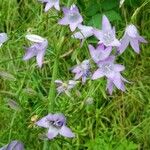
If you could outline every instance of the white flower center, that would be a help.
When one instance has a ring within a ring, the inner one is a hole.
[[[111,32],[113,31],[107,31],[109,32],[104,32],[103,35],[103,41],[106,46],[110,44],[114,41],[115,37],[113,33]]]
[[[109,63],[105,63],[107,64],[103,64],[101,67],[102,70],[104,74],[108,74],[112,72],[114,68],[114,65]]]
[[[133,25],[129,25],[126,29],[126,33],[131,37],[136,37],[138,33],[137,28]]]
[[[74,23],[79,20],[80,16],[79,14],[75,12],[71,12],[70,14],[69,12],[68,19],[70,22]]]

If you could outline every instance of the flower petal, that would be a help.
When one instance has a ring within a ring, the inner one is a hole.
[[[68,25],[69,24],[68,19],[69,18],[65,17],[61,19],[58,21],[58,24],[63,25]]]
[[[112,81],[113,80],[107,79],[107,83],[106,88],[108,91],[111,96],[112,94],[114,85]]]
[[[49,2],[47,3],[46,3],[44,12],[45,11],[46,12],[53,7],[53,4]]]
[[[102,38],[103,40],[103,34],[101,30],[94,29],[93,32],[97,39],[101,40]]]
[[[126,68],[124,66],[119,64],[115,64],[114,66],[114,70],[118,72],[122,71]]]
[[[142,36],[138,36],[138,40],[143,43],[148,43]]]
[[[104,73],[100,70],[102,69],[97,69],[94,73],[92,77],[93,80],[95,80],[104,76]]]
[[[49,128],[49,122],[47,118],[48,117],[52,117],[52,114],[48,114],[48,115],[44,117],[35,123],[36,125],[40,127]]]
[[[110,30],[111,30],[111,25],[108,19],[105,15],[103,15],[102,20],[102,29],[104,32]]]
[[[44,42],[45,39],[40,36],[33,34],[28,34],[24,37],[33,42],[35,42],[39,43]]]
[[[121,39],[120,43],[121,41],[121,44],[118,49],[118,50],[121,55],[125,50],[129,44],[129,37],[127,35],[123,35],[125,36]]]
[[[69,25],[72,32],[75,31],[76,27],[77,29],[78,24],[74,23],[72,25],[72,23]]]
[[[8,37],[6,33],[0,33],[0,44],[1,44],[8,40]]]
[[[36,55],[36,53],[30,48],[28,48],[23,58],[23,60],[28,60]]]
[[[131,40],[130,41],[131,47],[133,48],[135,52],[139,54],[140,50],[138,40],[137,39],[133,39]]]
[[[56,10],[60,11],[59,1],[55,3],[54,6]]]
[[[44,55],[45,53],[46,52],[42,51],[38,53],[36,57],[37,63],[40,68],[42,67]]]
[[[60,130],[54,127],[50,126],[48,131],[47,136],[49,139],[53,139],[54,138],[58,135],[59,131]]]
[[[74,133],[67,127],[65,126],[61,126],[63,127],[59,130],[59,134],[61,134],[61,135],[66,137],[71,138],[75,137]]]

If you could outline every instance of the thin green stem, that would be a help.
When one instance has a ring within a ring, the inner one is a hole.
[[[60,33],[59,40],[58,40],[59,42],[56,47],[56,57],[54,63],[53,69],[52,78],[50,86],[50,88],[48,96],[48,112],[54,112],[55,104],[56,89],[55,85],[55,81],[57,78],[58,71],[59,59],[60,54],[62,45],[63,45],[64,39],[64,31],[65,31],[63,27]],[[43,150],[49,150],[49,143],[46,141],[44,141]],[[71,2],[71,0],[68,0],[67,6],[68,8]]]
[[[10,125],[10,129],[9,134],[8,143],[9,143],[11,139],[12,129],[16,115],[16,111],[15,111],[12,118]]]

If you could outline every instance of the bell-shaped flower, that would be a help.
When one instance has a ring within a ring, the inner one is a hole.
[[[77,39],[84,40],[89,37],[93,35],[94,34],[93,31],[93,27],[90,26],[80,25],[79,24],[78,29],[81,31],[75,32],[72,36],[72,37]]]
[[[76,86],[77,82],[73,80],[69,80],[68,82],[64,82],[61,80],[55,80],[55,82],[57,86],[57,90],[58,94],[65,93],[69,96],[70,96],[70,90]]]
[[[116,86],[119,90],[124,91],[125,91],[125,87],[124,82],[128,82],[129,83],[125,78],[123,78],[121,74],[116,72],[115,76],[112,78],[107,78],[107,82],[106,91],[107,89],[110,95],[112,95],[113,90],[114,86]]]
[[[53,7],[57,10],[59,11],[60,9],[59,0],[39,0],[39,2],[45,3],[45,12],[46,12]]]
[[[73,4],[69,10],[69,8],[65,8],[65,7],[62,9],[64,14],[64,16],[61,20],[60,19],[58,23],[61,25],[69,25],[72,32],[82,23],[83,19],[79,12],[79,11],[76,5]]]
[[[98,40],[100,40],[99,44],[100,43],[103,43],[106,47],[111,46],[116,46],[116,47],[120,46],[120,43],[118,39],[116,39],[115,30],[115,28],[112,28],[110,23],[108,19],[105,15],[103,15],[102,20],[102,30],[95,29],[94,31],[94,35],[96,36]]]
[[[98,62],[106,59],[106,57],[107,59],[110,54],[112,50],[112,47],[106,47],[102,44],[99,44],[96,49],[91,45],[87,46],[89,47],[89,49],[91,56],[95,63],[99,63]]]
[[[2,44],[8,40],[8,37],[6,33],[0,33],[0,46],[1,48]]]
[[[80,78],[82,78],[82,83],[84,84],[85,83],[87,78],[90,74],[90,61],[88,60],[84,60],[81,64],[74,66],[72,70],[72,73],[75,73],[75,75],[74,79],[77,80]]]
[[[142,43],[147,43],[147,42],[143,37],[139,35],[137,28],[136,29],[135,25],[131,24],[132,25],[128,25],[125,30],[125,33],[123,37],[120,42],[121,42],[121,44],[118,49],[118,50],[120,54],[124,52],[128,45],[130,44],[133,49],[136,53],[139,53],[140,51],[139,44]]]
[[[36,123],[37,126],[43,127],[48,129],[48,131],[47,135],[48,139],[52,139],[56,137],[59,134],[65,137],[72,138],[75,136],[73,132],[66,126],[66,119],[63,114],[48,114],[48,115],[44,117],[38,121]]]
[[[45,52],[48,46],[48,42],[47,39],[41,37],[37,35],[32,34],[28,34],[27,36],[26,34],[26,38],[30,41],[33,42],[33,46],[32,44],[29,48],[25,48],[26,50],[26,52],[23,58],[23,60],[28,60],[35,56],[36,56],[37,63],[39,67],[42,67],[43,60],[44,58]]]
[[[98,61],[100,62],[97,64],[99,68],[95,71],[92,77],[93,80],[95,80],[99,78],[104,77],[104,76],[107,77],[108,82],[107,86],[107,90],[108,88],[110,92],[111,93],[113,86],[111,85],[114,85],[119,89],[123,91],[124,91],[124,86],[123,81],[125,81],[121,75],[120,72],[121,72],[126,68],[123,65],[117,64],[114,63],[115,59],[115,57],[113,56],[111,56],[106,59],[102,61]]]
[[[24,150],[24,146],[22,142],[17,140],[15,140],[11,142],[3,147],[0,148],[0,150]]]

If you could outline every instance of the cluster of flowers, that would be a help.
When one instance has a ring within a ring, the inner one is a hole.
[[[69,80],[68,82],[64,82],[60,80],[56,80],[55,82],[57,85],[57,90],[59,94],[65,92],[66,94],[69,93],[70,89],[74,88],[77,83],[77,80],[81,78],[83,84],[84,84],[89,76],[93,80],[95,80],[103,77],[107,77],[107,85],[106,87],[109,93],[112,94],[115,85],[119,90],[125,91],[124,82],[129,82],[120,74],[125,68],[124,66],[116,63],[115,58],[116,56],[112,54],[113,49],[116,51],[115,54],[122,54],[125,50],[129,44],[130,44],[133,49],[136,53],[140,53],[139,43],[148,43],[145,39],[139,35],[137,28],[132,24],[128,25],[125,30],[124,36],[119,41],[116,37],[115,27],[112,27],[107,17],[103,14],[102,21],[102,28],[101,30],[88,26],[82,24],[83,19],[76,5],[73,4],[70,8],[63,7],[62,9],[64,17],[58,21],[58,24],[63,25],[69,25],[71,31],[73,32],[77,29],[80,30],[72,34],[72,38],[75,38],[81,40],[81,45],[88,37],[95,36],[99,40],[98,44],[96,48],[90,44],[88,46],[91,57],[91,59],[84,60],[83,62],[73,67],[72,71],[75,75],[74,80]],[[66,125],[66,120],[63,114],[49,114],[40,120],[35,124],[41,127],[48,128],[47,138],[51,139],[55,137],[59,134],[68,137],[74,137],[74,135],[70,129]],[[32,34],[28,34],[25,38],[34,43],[30,47],[26,48],[26,52],[22,60],[28,60],[33,57],[36,56],[37,63],[39,67],[42,67],[44,57],[46,50],[48,46],[48,40],[40,36]],[[45,4],[45,12],[46,12],[53,7],[59,11],[60,9],[59,0],[38,0]],[[8,39],[6,33],[0,33],[0,46]],[[96,71],[92,75],[91,70],[90,60],[92,60],[98,67]]]

